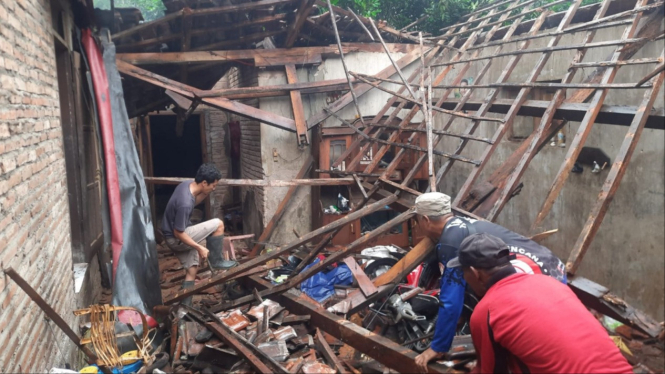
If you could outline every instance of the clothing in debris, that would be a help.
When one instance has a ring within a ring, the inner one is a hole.
[[[474,233],[488,233],[502,239],[509,247],[512,253],[516,254],[516,258],[510,262],[518,272],[533,274],[543,274],[548,275],[565,284],[566,280],[565,265],[548,249],[527,238],[496,224],[486,221],[481,221],[463,217],[453,217],[446,224],[442,233],[436,249],[439,261],[444,265],[457,256],[460,245],[466,237]],[[441,278],[440,297],[441,304],[431,347],[436,352],[446,352],[450,349],[460,315],[462,311],[466,286],[461,268],[445,269]]]
[[[174,236],[173,229],[184,232],[190,223],[190,217],[195,205],[195,199],[189,187],[193,180],[188,180],[179,184],[170,198],[165,210],[163,219],[161,225],[162,232],[166,238]]]
[[[503,372],[522,373],[633,373],[631,367],[601,325],[577,298],[570,288],[549,277],[540,274],[530,275],[516,272],[515,268],[507,267],[494,274],[489,281],[487,292],[476,307],[471,318],[471,334],[478,357],[478,365],[481,373],[496,373]]]

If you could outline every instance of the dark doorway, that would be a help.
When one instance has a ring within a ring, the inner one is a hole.
[[[200,115],[191,115],[185,123],[181,134],[178,136],[176,128],[176,115],[150,115],[153,169],[154,176],[167,177],[194,178],[197,170],[204,161],[202,149],[202,128]],[[158,221],[162,216],[166,205],[176,186],[172,185],[155,185],[155,210]]]

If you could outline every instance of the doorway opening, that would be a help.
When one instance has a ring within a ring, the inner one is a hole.
[[[176,115],[168,114],[150,115],[151,133],[150,131],[153,175],[159,177],[194,178],[200,165],[206,161],[205,146],[205,132],[201,116],[197,114],[192,115],[187,119],[182,127],[178,129]],[[168,202],[177,185],[165,184],[157,184],[155,188],[155,203],[153,208],[159,221],[162,217]],[[202,213],[192,215],[192,222],[209,219],[209,205],[207,200],[196,207]]]

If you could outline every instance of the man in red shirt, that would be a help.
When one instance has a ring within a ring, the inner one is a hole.
[[[468,236],[461,244],[458,257],[448,262],[447,267],[461,267],[467,283],[481,299],[473,312],[470,323],[473,342],[478,356],[477,372],[486,373],[592,373],[632,373],[632,368],[609,337],[605,330],[568,287],[546,275],[517,273],[510,262],[512,255],[508,247],[500,238],[484,233]]]

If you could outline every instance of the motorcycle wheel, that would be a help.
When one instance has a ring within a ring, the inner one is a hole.
[[[398,260],[393,258],[378,258],[365,267],[364,271],[370,279],[374,279],[384,272],[388,270],[398,262]]]

